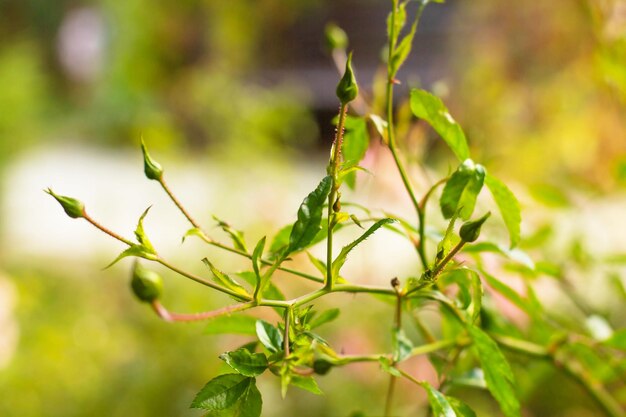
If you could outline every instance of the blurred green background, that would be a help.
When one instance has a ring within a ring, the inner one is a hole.
[[[200,386],[224,369],[216,355],[246,340],[202,335],[203,324],[177,325],[164,323],[133,299],[126,283],[130,261],[101,270],[123,248],[83,223],[69,220],[41,190],[47,186],[84,200],[93,217],[129,236],[140,213],[150,204],[155,204],[146,226],[156,244],[187,269],[202,271],[201,256],[215,256],[226,271],[247,267],[242,262],[191,242],[179,245],[186,224],[153,185],[143,180],[138,144],[142,135],[163,164],[174,189],[204,224],[211,225],[213,213],[249,232],[249,243],[293,220],[300,200],[323,173],[332,130],[330,119],[338,106],[333,97],[337,74],[323,43],[323,25],[332,20],[346,29],[354,51],[357,76],[365,91],[377,72],[385,35],[384,20],[391,3],[380,0],[188,0],[177,2],[90,0],[0,0],[0,162],[2,219],[0,231],[0,416],[39,416],[197,416],[188,406]],[[427,7],[411,60],[403,70],[401,92],[418,84],[442,96],[467,133],[478,160],[510,182],[524,204],[524,234],[529,238],[528,251],[570,270],[576,294],[591,311],[598,311],[614,328],[626,325],[624,264],[599,262],[609,255],[626,254],[626,192],[626,0],[557,0],[549,2],[454,1]],[[386,377],[372,364],[336,371],[319,381],[328,394],[319,398],[294,388],[287,400],[281,400],[277,380],[261,377],[265,415],[348,416],[352,410],[381,410]],[[520,391],[530,416],[594,416],[597,411],[587,397],[548,368],[537,366],[520,369]],[[387,349],[388,307],[368,305],[367,298],[339,297],[330,301],[352,308],[327,329],[329,339],[348,350],[363,353]],[[176,311],[201,311],[222,305],[226,301],[170,274],[166,276],[166,304]],[[405,127],[407,155],[445,173],[450,163],[436,141],[420,127]],[[360,264],[351,267],[367,281],[380,283],[413,267],[402,259],[390,269],[380,245]],[[424,396],[407,385],[398,400],[402,412],[415,416]],[[567,313],[572,307],[539,282],[550,302]],[[486,395],[473,393],[484,415],[497,415]],[[423,362],[410,365],[425,376],[432,374]],[[379,206],[395,186],[372,199]]]

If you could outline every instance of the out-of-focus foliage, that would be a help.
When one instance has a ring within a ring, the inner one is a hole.
[[[221,2],[195,0],[182,3],[156,3],[144,0],[122,2],[102,0],[93,2],[74,3],[68,2],[7,1],[0,4],[1,72],[0,105],[3,110],[0,120],[0,132],[4,136],[34,140],[59,136],[106,144],[132,144],[142,135],[162,147],[177,149],[189,145],[196,149],[211,145],[223,152],[273,152],[280,148],[309,143],[316,138],[317,128],[306,106],[308,94],[300,88],[287,82],[263,87],[254,72],[262,55],[261,45],[269,39],[273,30],[301,12],[306,4],[285,6],[276,1],[258,3],[249,1]],[[25,141],[3,141],[3,146],[21,144]],[[50,106],[54,111],[44,112]]]
[[[457,104],[464,123],[468,128],[471,142],[511,176],[525,179],[528,184],[548,182],[554,184],[566,180],[607,189],[614,185],[618,172],[623,172],[626,153],[626,126],[623,121],[626,110],[626,5],[622,0],[561,0],[546,2],[518,2],[512,7],[497,1],[458,2],[459,12],[453,25],[463,32],[463,36],[450,37],[456,46],[452,55],[456,63],[458,77],[452,91],[459,94]]]

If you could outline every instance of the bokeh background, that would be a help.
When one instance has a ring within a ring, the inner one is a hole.
[[[144,179],[138,145],[142,135],[165,168],[171,186],[199,220],[210,228],[213,213],[246,231],[250,243],[292,221],[300,201],[324,173],[337,105],[333,92],[339,75],[323,42],[324,25],[332,20],[347,30],[360,85],[367,92],[379,69],[389,2],[381,0],[189,0],[178,2],[91,0],[0,0],[0,397],[0,416],[99,417],[198,416],[187,407],[202,384],[224,370],[216,356],[246,339],[203,335],[203,324],[175,325],[161,322],[144,306],[137,303],[128,289],[129,260],[103,271],[103,267],[123,248],[83,222],[69,220],[42,190],[48,186],[84,201],[92,216],[123,234],[130,235],[142,210],[154,205],[145,227],[160,251],[188,269],[202,273],[201,257],[213,256],[224,270],[244,269],[245,263],[189,240],[179,243],[188,226],[155,185]],[[626,326],[626,232],[626,0],[555,0],[550,2],[452,1],[427,7],[411,58],[400,74],[399,107],[406,113],[402,97],[410,86],[421,86],[439,93],[466,131],[477,159],[511,183],[523,203],[525,250],[566,270],[572,282],[569,297],[561,297],[549,279],[537,279],[538,294],[565,316],[580,308],[596,313],[610,329]],[[280,399],[278,380],[261,377],[265,415],[347,416],[354,410],[381,410],[386,377],[375,365],[355,365],[321,378],[320,385],[328,394],[319,398],[295,388],[285,400]],[[545,365],[520,369],[520,392],[529,416],[595,416],[599,412],[581,390]],[[391,316],[386,305],[373,307],[365,297],[335,297],[328,304],[349,307],[325,335],[349,354],[388,349]],[[393,276],[407,277],[415,267],[405,248],[373,238],[348,271],[364,281],[384,284]],[[360,177],[361,201],[399,213],[411,212],[380,146],[367,157],[376,161],[374,177]],[[178,311],[201,311],[223,305],[226,300],[166,272],[165,304]],[[444,148],[422,128],[407,127],[406,155],[442,175],[452,166]],[[413,387],[405,386],[398,400],[399,412],[417,416],[424,399]],[[486,394],[471,393],[484,415],[498,415]],[[409,364],[425,378],[433,372],[424,361]],[[281,278],[288,291],[297,291],[291,281]],[[624,386],[614,388],[626,401]]]

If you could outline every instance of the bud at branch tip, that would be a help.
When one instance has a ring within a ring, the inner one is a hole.
[[[357,97],[358,93],[358,86],[353,72],[351,63],[352,57],[352,53],[350,53],[347,58],[345,71],[343,76],[339,82],[336,89],[336,94],[340,101],[342,105],[344,105],[352,101]]]
[[[84,204],[80,201],[70,197],[64,196],[59,195],[54,193],[50,187],[45,192],[54,197],[60,204],[67,215],[72,218],[83,218],[86,216]]]
[[[483,223],[488,219],[492,212],[487,212],[486,214],[477,220],[473,221],[469,221],[463,224],[460,229],[459,234],[461,238],[464,242],[473,242],[478,239]]]
[[[163,170],[160,164],[151,158],[148,152],[145,143],[142,137],[141,143],[141,147],[144,159],[144,173],[148,179],[160,181],[163,175]]]

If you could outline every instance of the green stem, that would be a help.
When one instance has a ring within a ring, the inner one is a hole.
[[[427,268],[424,263],[426,259],[425,243],[426,241],[425,234],[426,226],[426,209],[427,203],[430,197],[435,190],[438,186],[447,182],[448,178],[447,177],[440,180],[433,185],[423,197],[418,204],[419,208],[417,211],[419,220],[419,246],[417,247],[420,258],[424,267]]]
[[[450,347],[458,345],[458,341],[454,339],[446,339],[444,340],[438,341],[424,345],[418,346],[412,349],[409,357],[427,354]]]
[[[453,258],[463,247],[467,242],[461,240],[446,256],[433,270],[431,276],[431,280],[434,280],[442,271],[446,266]]]
[[[549,360],[558,368],[563,370],[568,376],[578,382],[596,402],[608,417],[626,417],[626,412],[604,387],[601,383],[593,378],[580,363],[569,359],[563,360],[557,358],[557,353],[551,349],[526,341],[504,336],[491,335],[500,345],[509,350],[529,356]]]
[[[425,381],[420,381],[406,372],[400,369],[398,369],[396,368],[402,376],[409,380],[410,381],[420,386],[422,386],[424,382]]]
[[[211,245],[227,251],[247,258],[252,260],[252,255],[246,252],[236,248],[228,246],[224,244],[214,240],[208,237],[205,233],[201,231],[202,232],[199,236],[202,240]],[[323,283],[325,279],[318,277],[309,274],[285,267],[280,266],[276,269],[316,282]],[[274,262],[265,259],[261,259],[260,262],[264,265],[269,266],[274,264]]]
[[[130,246],[136,245],[133,242],[119,235],[107,228],[98,223],[85,212],[83,214],[83,218],[87,221],[92,225],[106,234]]]
[[[220,316],[246,310],[255,307],[254,303],[250,302],[227,306],[219,309],[205,312],[195,313],[187,314],[189,313],[176,313],[168,311],[157,299],[150,304],[159,317],[168,322],[187,322],[211,319]]]
[[[287,308],[285,311],[285,315],[284,319],[285,325],[283,340],[284,342],[284,346],[285,358],[287,358],[290,354],[290,350],[289,335],[291,320],[291,316],[293,312],[293,308]]]
[[[259,297],[262,293],[264,288],[267,284],[271,278],[273,274],[280,266],[280,265],[285,259],[284,255],[281,255],[281,257],[277,258],[271,266],[261,277],[259,282],[255,289],[253,298],[258,304]]]
[[[397,381],[397,377],[390,374],[388,388],[386,396],[385,403],[384,416],[390,416],[393,404],[393,399],[396,385]],[[394,319],[394,334],[400,331],[402,327],[402,309],[403,295],[397,291],[396,295],[396,299]],[[392,360],[391,365],[392,366],[396,365],[396,360]],[[395,345],[394,348],[395,351]]]
[[[393,0],[393,7],[391,15],[389,43],[388,46],[388,76],[386,92],[386,98],[387,106],[386,110],[387,124],[388,145],[394,160],[396,166],[399,172],[404,186],[418,215],[419,220],[420,236],[424,234],[423,231],[425,227],[422,221],[423,217],[421,209],[403,164],[399,157],[395,141],[395,136],[393,112],[393,86],[395,82],[394,76],[391,72],[391,64],[393,55],[395,51],[396,40],[398,35],[395,31],[395,23],[397,15],[398,0]],[[417,249],[423,268],[426,269],[428,264],[426,256],[425,246],[422,240]],[[424,7],[421,5],[416,19],[419,20]]]
[[[331,154],[331,159],[329,165],[329,173],[332,179],[331,186],[331,190],[328,197],[327,234],[327,251],[326,262],[327,264],[325,288],[329,290],[333,288],[332,264],[333,258],[333,238],[334,216],[334,205],[336,200],[339,187],[338,178],[339,165],[341,160],[341,150],[347,110],[347,104],[342,103],[339,112],[339,119],[336,131]]]
[[[178,200],[168,187],[162,176],[159,180],[159,182],[163,189],[174,204],[176,205],[179,210],[186,218],[196,229],[201,230],[200,226],[186,210],[182,204]]]
[[[299,297],[289,300],[269,300],[265,299],[259,300],[258,306],[276,307],[281,308],[298,307],[310,302],[325,295],[333,293],[361,293],[376,294],[390,296],[396,296],[396,292],[391,289],[382,287],[368,286],[363,286],[348,284],[336,284],[331,291],[325,288],[325,287]]]
[[[397,379],[394,375],[390,375],[389,378],[388,388],[387,390],[385,404],[384,413],[384,417],[389,417],[391,416],[393,395],[395,390],[396,381]]]
[[[559,367],[568,375],[579,383],[590,395],[607,416],[614,417],[626,417],[626,412],[622,407],[611,395],[604,387],[601,383],[594,378],[578,362],[567,360],[562,362],[555,360],[555,364]]]
[[[176,197],[170,189],[163,178],[159,182],[170,199],[193,227],[197,229],[200,233],[200,238],[207,243],[219,248],[245,257],[252,260],[252,255],[244,251],[239,250],[239,249],[227,246],[208,237],[196,220],[192,217]],[[323,279],[318,277],[288,268],[278,267],[279,270],[317,282],[323,282]],[[260,261],[265,265],[272,265],[272,261],[262,260]],[[112,235],[118,239],[123,241],[128,244],[131,244],[119,237]]]

